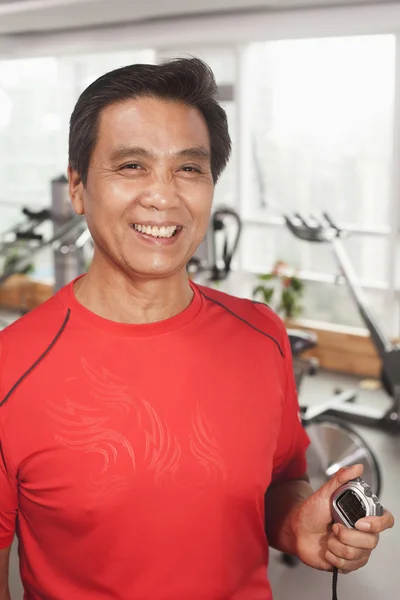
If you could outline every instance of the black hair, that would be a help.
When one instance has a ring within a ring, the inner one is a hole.
[[[226,113],[217,100],[217,85],[211,68],[198,58],[178,58],[159,65],[139,64],[130,65],[106,73],[87,87],[80,96],[71,115],[69,137],[69,163],[71,168],[78,172],[85,186],[91,157],[97,138],[97,127],[101,111],[108,106],[121,101],[143,97],[158,98],[162,100],[175,101],[198,109],[205,120],[209,131],[211,150],[211,172],[215,183],[228,162],[231,150],[231,141],[228,129]]]

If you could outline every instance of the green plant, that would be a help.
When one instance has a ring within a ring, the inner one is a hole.
[[[274,308],[286,318],[292,318],[301,314],[301,299],[303,295],[304,285],[300,278],[291,272],[285,263],[278,261],[270,273],[262,274],[257,276],[259,283],[253,288],[253,298],[257,298],[261,297],[264,302],[269,305],[274,305]]]
[[[15,270],[15,268],[19,261],[22,257],[20,253],[16,248],[12,248],[8,253],[4,262],[3,269],[3,273],[15,272],[15,274],[29,274],[33,272],[34,268],[32,263],[27,264],[24,268]]]
[[[257,276],[258,280],[263,282],[257,285],[253,290],[253,297],[255,298],[261,295],[265,304],[270,304],[276,288],[266,286],[264,282],[271,281],[275,278],[274,273],[269,273],[267,274],[262,274]]]

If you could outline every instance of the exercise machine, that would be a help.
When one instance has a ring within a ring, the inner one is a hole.
[[[36,211],[24,208],[19,222],[0,235],[0,258],[4,264],[0,277],[0,286],[12,275],[26,273],[34,258],[44,250],[50,248],[53,253],[55,283],[54,288],[55,292],[79,275],[86,271],[86,265],[87,261],[83,249],[92,241],[84,217],[74,214],[68,194],[68,181],[64,175],[51,181],[52,193],[52,209],[43,209]],[[42,226],[47,223],[53,225],[44,233]]]
[[[29,211],[30,216],[28,219],[27,233],[22,229],[22,237],[19,230],[20,224],[17,225],[14,230],[8,230],[6,238],[10,241],[3,241],[0,250],[0,257],[4,259],[5,264],[3,271],[0,275],[0,285],[4,283],[10,276],[17,274],[26,273],[36,255],[43,251],[46,247],[51,247],[55,253],[65,253],[65,240],[75,233],[82,227],[82,222],[81,217],[71,218],[54,232],[49,235],[38,233],[36,229],[40,220],[30,218],[36,215],[28,209],[24,209],[26,215]],[[11,256],[12,260],[7,259]],[[13,233],[14,239],[11,238]]]
[[[20,221],[4,232],[0,234],[0,257],[3,263],[3,271],[0,275],[0,283],[3,283],[10,276],[15,273],[25,273],[30,263],[30,259],[35,253],[36,248],[40,247],[43,240],[43,235],[37,231],[40,226],[50,219],[50,213],[47,209],[35,211],[23,207]]]
[[[208,281],[217,282],[226,279],[230,273],[232,268],[232,260],[236,253],[241,236],[242,224],[239,214],[234,209],[224,206],[220,206],[211,214],[210,224],[205,238],[188,264],[188,270],[191,275],[206,274]]]
[[[363,464],[364,468],[363,477],[377,496],[380,494],[382,481],[380,468],[373,451],[364,439],[342,418],[331,414],[332,407],[354,402],[355,392],[351,390],[335,394],[332,398],[314,405],[304,404],[301,393],[301,386],[305,375],[315,375],[318,370],[318,361],[314,358],[303,358],[302,354],[306,351],[317,347],[317,337],[314,333],[288,329],[288,334],[292,351],[294,370],[297,388],[299,393],[301,418],[311,442],[307,454],[308,472],[313,489],[318,489],[336,473],[340,468],[350,466],[354,464]]]
[[[341,417],[347,421],[357,424],[377,427],[378,426],[390,431],[398,431],[400,424],[400,347],[392,343],[383,330],[372,310],[367,305],[361,288],[358,283],[356,274],[344,247],[342,241],[348,234],[339,228],[326,212],[321,220],[314,218],[307,220],[297,213],[293,218],[285,217],[286,223],[289,229],[297,238],[308,242],[319,243],[329,243],[332,248],[341,273],[346,283],[363,321],[370,334],[371,340],[376,350],[382,365],[380,379],[383,387],[392,400],[389,410],[365,405],[356,401],[356,393],[352,402],[338,402],[334,399],[327,408],[326,414],[335,417]]]
[[[54,270],[54,291],[56,292],[68,283],[86,271],[89,258],[85,256],[85,249],[92,245],[92,239],[84,217],[75,215],[69,196],[68,181],[64,174],[51,181],[53,235],[59,238],[58,242],[52,246],[53,250]]]

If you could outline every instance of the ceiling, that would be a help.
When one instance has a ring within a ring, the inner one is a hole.
[[[400,4],[394,0],[205,0],[148,0],[0,0],[0,34],[15,34],[32,32],[65,30],[133,22],[198,14],[232,12],[247,10],[267,10],[272,11],[304,8],[370,4]]]

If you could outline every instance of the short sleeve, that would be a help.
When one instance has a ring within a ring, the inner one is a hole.
[[[301,477],[305,474],[307,469],[306,452],[310,442],[301,421],[300,410],[293,368],[291,351],[289,341],[285,331],[284,353],[285,357],[285,395],[282,416],[276,449],[274,454],[272,478],[272,484],[281,481],[297,479]]]
[[[16,483],[13,482],[10,465],[7,462],[6,444],[1,426],[1,412],[0,415],[0,549],[10,546],[13,540],[15,532],[15,526],[17,510],[17,492]],[[4,348],[2,340],[0,338],[0,382],[1,384],[2,371],[4,364]],[[0,391],[2,387],[0,384]]]
[[[15,484],[10,477],[5,458],[4,445],[1,438],[2,436],[0,428],[0,549],[10,546],[13,540],[15,532],[15,526],[17,510],[17,490]]]

